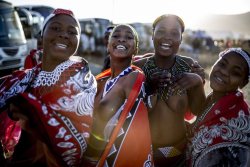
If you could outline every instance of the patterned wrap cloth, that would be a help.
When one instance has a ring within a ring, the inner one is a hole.
[[[90,128],[92,121],[93,104],[95,95],[97,90],[97,86],[95,78],[91,73],[89,69],[88,64],[85,60],[79,57],[73,56],[69,60],[64,62],[59,65],[51,72],[41,71],[41,64],[31,69],[23,71],[17,71],[11,76],[4,78],[3,79],[0,89],[0,111],[4,111],[13,98],[19,101],[23,104],[27,104],[24,112],[25,112],[32,124],[36,126],[44,141],[54,154],[60,166],[75,166],[80,165],[83,153],[86,149]],[[14,150],[15,144],[19,141],[15,139],[16,143],[10,146],[11,138],[16,137],[15,133],[9,133],[9,131],[5,131],[0,134],[1,139],[4,149],[10,152]],[[1,121],[1,124],[7,123],[8,118],[7,118]],[[17,123],[13,121],[13,123],[8,126],[12,126]]]
[[[205,166],[250,166],[250,110],[248,104],[244,100],[243,95],[240,91],[236,91],[229,94],[223,97],[218,101],[212,105],[207,108],[204,112],[197,120],[194,125],[190,130],[190,142],[188,146],[187,157],[187,162],[188,166],[194,167]]]
[[[141,69],[135,66],[132,66],[132,69],[141,71],[138,75],[143,75],[143,80],[138,82],[138,80],[135,82],[134,89],[136,84],[139,90],[136,96],[136,100],[131,104],[133,104],[120,131],[115,140],[108,155],[105,159],[105,162],[103,162],[103,166],[107,167],[111,166],[120,167],[128,167],[141,166],[148,167],[153,166],[152,151],[152,145],[150,131],[149,127],[148,112],[145,103],[142,101],[145,97],[145,92],[143,82],[144,84],[144,76],[142,73]],[[97,80],[111,75],[111,70],[109,69],[102,73],[97,76]],[[133,99],[131,95],[134,90],[131,90],[131,93],[124,105],[122,112],[128,107],[126,103],[130,103],[129,100]],[[99,164],[100,167],[100,161]]]

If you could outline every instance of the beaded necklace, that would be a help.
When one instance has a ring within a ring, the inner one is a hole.
[[[132,67],[129,67],[127,68],[121,72],[118,76],[112,79],[109,78],[106,82],[104,87],[104,91],[102,97],[104,97],[114,86],[120,78],[130,73],[131,71],[132,73]]]
[[[186,93],[187,92],[182,90],[174,91],[171,88],[174,82],[175,83],[174,79],[176,76],[185,72],[190,72],[191,70],[190,66],[179,56],[176,56],[175,62],[173,66],[172,67],[168,69],[164,69],[159,67],[156,65],[154,56],[153,56],[149,58],[142,68],[146,76],[146,81],[147,79],[148,83],[151,83],[152,79],[151,78],[152,74],[157,71],[170,73],[171,75],[171,81],[166,84],[162,87],[158,87],[157,89],[157,93],[159,97],[165,101],[171,96],[176,95],[182,95]]]

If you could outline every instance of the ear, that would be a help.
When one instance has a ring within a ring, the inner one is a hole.
[[[154,36],[154,30],[153,30],[151,39],[153,40]]]

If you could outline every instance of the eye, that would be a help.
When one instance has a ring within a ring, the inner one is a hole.
[[[225,63],[221,61],[222,62],[218,62],[218,65],[221,67],[225,67],[226,65],[226,63]]]
[[[158,35],[164,35],[165,33],[165,31],[163,30],[159,30],[155,33]]]
[[[179,32],[175,31],[174,31],[170,33],[174,36],[179,36],[181,34]]]
[[[118,38],[120,36],[116,34],[114,34],[113,33],[112,38]]]
[[[233,71],[232,74],[234,76],[240,77],[241,75],[241,73],[237,71]]]
[[[58,26],[51,26],[50,29],[54,31],[60,31],[61,28]]]
[[[77,35],[78,34],[77,31],[71,30],[68,32],[70,35]]]
[[[134,36],[130,35],[126,37],[128,38],[126,39],[132,40],[130,39],[134,40]]]

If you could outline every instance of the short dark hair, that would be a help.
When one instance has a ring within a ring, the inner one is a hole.
[[[163,15],[162,15],[156,18],[154,22],[153,23],[153,30],[154,30],[158,22],[165,18],[170,18],[168,17],[176,18],[179,23],[180,23],[182,32],[182,34],[185,30],[185,26],[184,22],[179,16],[172,14],[165,14]]]

